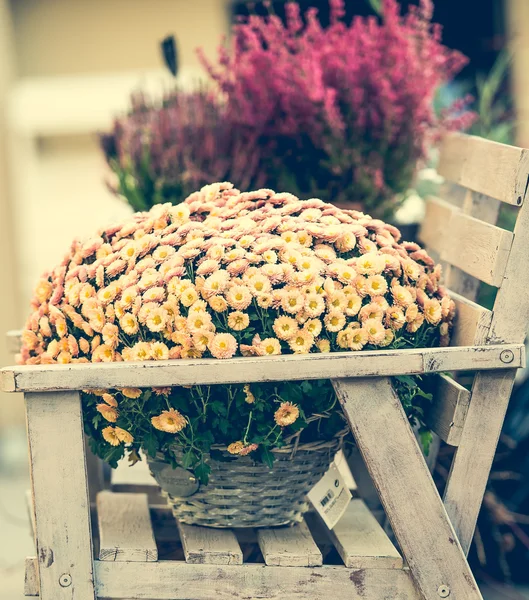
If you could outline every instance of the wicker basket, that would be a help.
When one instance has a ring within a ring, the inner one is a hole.
[[[235,458],[227,453],[225,448],[215,447],[224,454],[227,460],[208,459],[211,469],[208,486],[200,485],[188,470],[172,469],[171,465],[161,460],[149,459],[149,466],[176,518],[182,523],[220,528],[247,527],[263,527],[292,525],[302,520],[302,516],[309,508],[305,495],[328,469],[336,452],[341,448],[344,434],[342,433],[331,441],[289,445],[274,451],[275,461],[272,469],[260,463],[256,463],[250,456]]]

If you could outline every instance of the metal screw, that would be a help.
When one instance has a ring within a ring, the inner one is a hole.
[[[61,575],[59,579],[59,583],[61,587],[69,587],[72,583],[72,579],[70,575],[66,573],[65,573]]]
[[[445,585],[440,585],[438,588],[437,592],[438,594],[441,598],[445,598],[449,596],[450,594],[450,590],[449,586]]]
[[[507,364],[513,362],[514,358],[514,353],[510,350],[503,350],[500,355],[500,359],[502,362]]]

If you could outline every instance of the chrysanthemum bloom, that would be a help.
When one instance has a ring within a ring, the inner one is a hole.
[[[230,313],[228,317],[228,327],[235,331],[241,331],[247,328],[250,322],[249,315],[246,313],[239,311],[235,311]]]
[[[301,329],[303,330],[298,330],[294,336],[288,340],[288,344],[294,353],[308,353],[313,345],[314,343],[314,337],[307,329]]]
[[[230,358],[234,355],[237,350],[237,342],[233,335],[226,333],[221,333],[214,336],[208,347],[213,357],[221,359]]]
[[[431,299],[425,299],[423,310],[425,319],[432,325],[437,325],[440,321],[442,317],[442,311],[441,304],[437,300]]]
[[[118,446],[121,442],[116,432],[116,428],[111,426],[107,426],[101,431],[104,440],[113,446]]]
[[[138,388],[124,388],[120,390],[123,395],[124,396],[128,398],[135,399],[139,398],[142,394],[142,390]]]
[[[169,350],[166,344],[162,342],[155,342],[151,344],[151,355],[154,360],[169,360]]]
[[[98,404],[96,407],[97,411],[108,421],[113,423],[117,421],[119,414],[117,410],[107,404]]]
[[[363,325],[363,329],[367,332],[369,342],[373,344],[378,344],[385,339],[385,329],[382,323],[379,319],[374,318],[370,318],[365,321]]]
[[[152,417],[151,420],[152,425],[157,429],[169,433],[178,433],[186,427],[187,423],[186,418],[177,410],[171,409],[169,410],[164,410],[160,415]]]
[[[368,342],[368,335],[367,331],[363,328],[355,328],[350,330],[352,334],[349,341],[349,348],[354,351],[358,351],[362,349]]]
[[[105,393],[102,395],[102,399],[110,406],[115,408],[119,405],[117,401],[113,395],[109,393]]]
[[[249,384],[245,384],[243,388],[243,390],[245,394],[245,402],[249,404],[253,404],[255,401],[255,397],[253,393],[251,391],[250,386]]]
[[[235,285],[230,288],[226,294],[226,300],[229,306],[237,310],[245,310],[250,304],[252,300],[252,296],[249,289],[245,286],[241,285]]]
[[[298,419],[299,415],[299,410],[298,406],[290,402],[283,402],[278,409],[274,412],[274,419],[277,425],[284,427],[291,425]]]
[[[232,443],[228,445],[227,450],[230,454],[239,455],[244,448],[244,444],[242,441],[238,441]]]
[[[257,449],[259,444],[253,443],[242,448],[239,453],[240,456],[246,456]]]
[[[278,339],[274,338],[267,338],[260,341],[257,346],[257,353],[262,356],[273,355],[277,355],[281,354],[281,345]]]
[[[285,316],[281,316],[275,320],[273,325],[273,329],[278,338],[282,340],[288,340],[294,336],[298,330],[298,325],[296,321],[291,317]]]
[[[127,431],[119,427],[115,427],[114,429],[114,433],[118,440],[126,444],[132,443],[134,440],[133,436]]]
[[[331,332],[337,332],[344,328],[346,321],[346,317],[342,312],[338,311],[329,312],[325,317],[324,321],[326,329]]]

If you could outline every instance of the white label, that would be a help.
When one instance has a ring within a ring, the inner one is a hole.
[[[335,464],[333,462],[329,469],[319,482],[312,488],[308,494],[309,499],[329,529],[333,529],[343,515],[351,500],[352,496]]]

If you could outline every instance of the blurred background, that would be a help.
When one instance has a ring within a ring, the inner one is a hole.
[[[248,14],[249,3],[219,0],[0,0],[0,366],[14,362],[6,341],[6,331],[21,328],[27,314],[32,287],[41,272],[58,262],[74,237],[85,237],[101,226],[132,211],[129,206],[109,191],[104,183],[109,174],[96,134],[110,128],[114,116],[127,112],[131,90],[142,88],[159,94],[174,85],[174,78],[164,65],[159,43],[170,33],[177,39],[179,62],[178,82],[185,88],[203,77],[195,49],[202,46],[207,56],[214,58],[221,34],[228,35],[235,16]],[[501,127],[490,135],[529,148],[529,0],[437,0],[434,20],[444,25],[444,44],[461,51],[471,59],[452,87],[476,93],[476,82],[488,76],[508,50],[513,57],[504,61],[493,96]],[[0,395],[0,600],[18,600],[22,597],[23,557],[33,553],[22,496],[28,485],[25,432],[22,397]],[[522,598],[523,590],[506,589],[490,580],[486,598]],[[348,16],[371,13],[376,0],[349,0]],[[328,1],[306,1],[301,6],[319,6],[324,24]],[[275,3],[279,13],[282,3]]]

